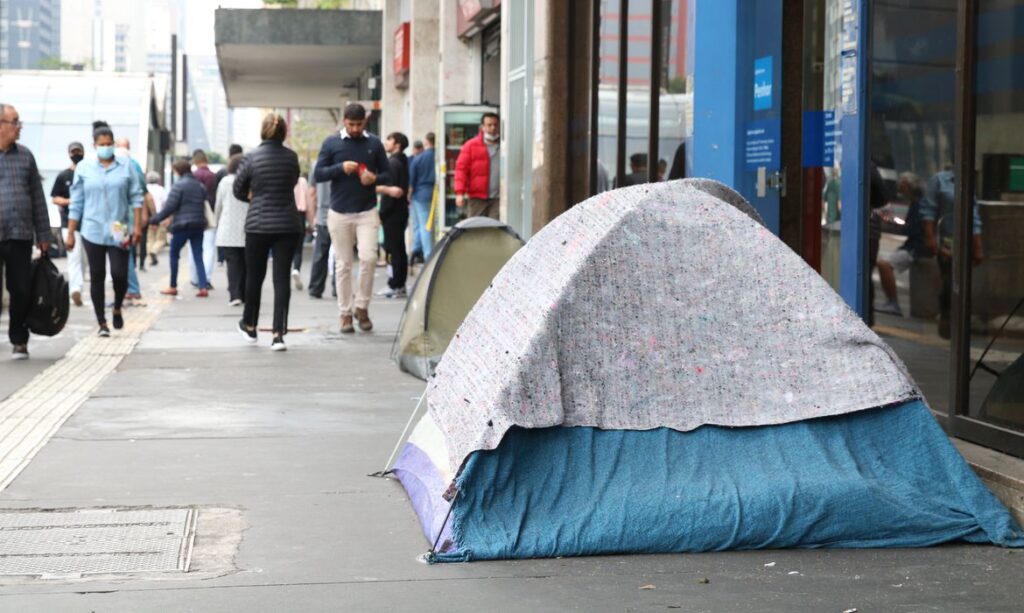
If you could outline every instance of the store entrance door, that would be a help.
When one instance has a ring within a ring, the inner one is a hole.
[[[758,210],[773,233],[780,234],[780,197],[786,193],[785,174],[782,164],[782,46],[783,0],[740,0],[738,4],[737,75],[738,164],[737,181],[738,191]]]

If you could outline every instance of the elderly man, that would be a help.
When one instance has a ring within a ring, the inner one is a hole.
[[[0,101],[0,268],[6,270],[7,287],[10,297],[9,339],[13,346],[12,359],[27,360],[29,334],[25,320],[31,305],[31,261],[33,239],[45,254],[53,239],[40,176],[34,156],[26,147],[17,144],[22,124],[17,109]]]

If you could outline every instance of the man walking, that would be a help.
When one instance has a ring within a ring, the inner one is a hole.
[[[192,162],[195,167],[191,174],[205,188],[207,195],[207,202],[212,211],[216,201],[216,175],[208,168],[208,158],[203,149],[196,149],[192,156]],[[208,280],[212,278],[213,269],[216,258],[216,228],[205,228],[203,235],[203,260],[207,282],[207,289],[214,289]],[[190,278],[192,285],[198,287],[199,282],[198,271],[191,270]]]
[[[6,287],[10,296],[9,339],[13,346],[12,359],[23,360],[29,358],[28,349],[29,332],[24,323],[31,306],[31,268],[32,246],[34,239],[42,252],[46,253],[52,240],[49,218],[40,176],[34,156],[29,149],[17,143],[22,125],[18,111],[12,106],[0,102],[0,269],[6,270]]]
[[[435,136],[432,132],[425,135],[423,152],[415,156],[409,163],[409,184],[411,208],[410,213],[412,218],[414,235],[414,244],[413,253],[420,252],[424,262],[429,261],[432,250],[432,232],[427,228],[433,196],[436,178],[435,167],[435,152],[434,148]]]
[[[318,158],[314,177],[316,182],[331,181],[331,210],[328,214],[328,227],[336,252],[337,291],[342,333],[354,333],[353,313],[363,331],[372,331],[372,323],[368,315],[368,307],[373,287],[373,277],[377,256],[377,233],[380,221],[376,208],[375,184],[386,185],[391,181],[387,156],[379,139],[365,131],[366,112],[364,107],[356,103],[346,106],[343,116],[343,128],[340,133],[329,135],[322,145]],[[357,248],[360,265],[359,282],[353,306],[352,270],[353,248]]]
[[[51,198],[53,203],[59,207],[61,222],[62,234],[66,243],[68,232],[68,218],[70,202],[70,188],[73,182],[75,169],[78,163],[84,159],[84,146],[79,142],[71,142],[68,146],[68,152],[71,162],[70,166],[57,175],[51,190]],[[76,232],[74,248],[67,251],[68,261],[68,272],[70,296],[75,306],[83,306],[82,296],[86,259],[83,255],[83,250],[80,233]]]
[[[310,201],[313,208],[313,216],[315,220],[315,234],[308,291],[310,296],[317,299],[322,298],[328,276],[329,260],[331,248],[331,240],[327,225],[328,213],[330,209],[330,182],[315,182],[316,165],[315,161],[309,176],[310,191],[314,194]],[[336,287],[333,277],[331,282],[332,292],[336,296]]]
[[[403,133],[395,132],[386,137],[385,148],[390,155],[389,168],[392,182],[390,186],[380,185],[376,186],[376,192],[381,195],[380,215],[384,236],[384,248],[389,257],[391,274],[388,280],[388,288],[379,295],[390,298],[405,298],[408,269],[408,260],[405,245],[405,233],[409,220],[409,207],[406,195],[408,188],[408,162],[404,151],[408,145],[408,139]]]
[[[215,173],[214,178],[214,201],[216,198],[216,191],[220,183],[227,175],[227,163],[222,168]],[[237,144],[230,144],[228,151],[228,160],[230,160],[233,156],[238,155],[243,153],[243,148]]]
[[[460,208],[467,207],[467,217],[484,216],[499,219],[500,174],[499,145],[499,116],[491,111],[482,115],[479,135],[464,143],[456,163],[455,174],[456,205]]]

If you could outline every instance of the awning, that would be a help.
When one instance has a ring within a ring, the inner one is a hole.
[[[229,107],[246,107],[338,108],[358,96],[357,80],[370,67],[381,61],[382,15],[380,11],[353,10],[277,9],[217,9],[215,16],[215,41],[219,66]]]

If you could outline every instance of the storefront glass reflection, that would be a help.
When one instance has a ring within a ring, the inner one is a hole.
[[[872,212],[875,234],[881,231],[874,286],[874,327],[904,360],[934,410],[945,412],[950,408],[950,350],[948,317],[949,263],[948,239],[952,231],[952,167],[954,160],[955,72],[957,0],[895,0],[873,4],[872,37],[870,144],[871,158],[887,205]],[[939,257],[940,244],[946,244],[946,251]]]
[[[1013,0],[980,0],[977,27],[975,173],[977,204],[976,240],[972,241],[970,383],[969,414],[999,425],[1024,431],[1024,264],[1024,5]]]

